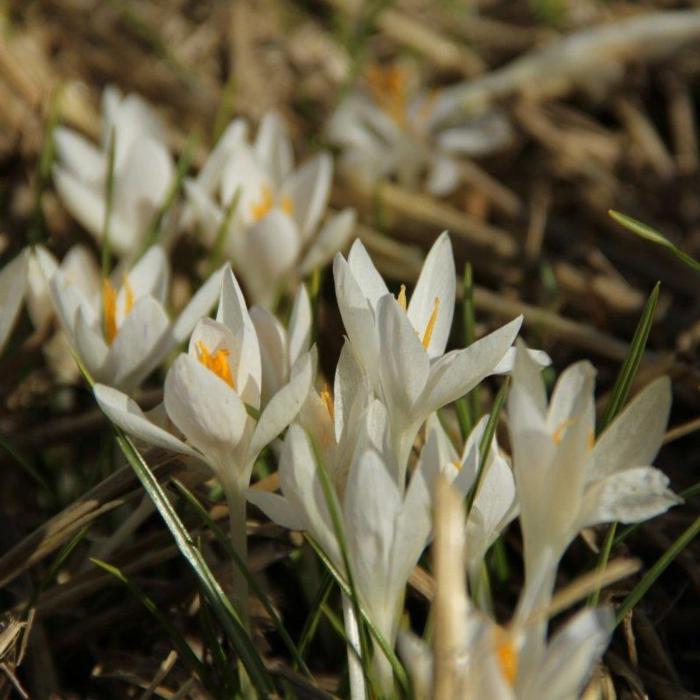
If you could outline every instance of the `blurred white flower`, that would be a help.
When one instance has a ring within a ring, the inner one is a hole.
[[[614,616],[609,608],[587,608],[572,617],[537,654],[534,664],[524,667],[520,659],[529,654],[527,637],[517,625],[502,627],[470,606],[463,627],[464,645],[454,653],[458,660],[460,696],[464,700],[479,700],[484,697],[502,700],[575,700],[580,697],[595,667],[607,647],[614,625]],[[433,660],[430,647],[422,640],[408,631],[400,636],[399,649],[417,688],[416,700],[428,700],[432,684]]]
[[[366,373],[375,394],[385,405],[389,415],[391,443],[404,474],[417,431],[431,413],[463,396],[487,376],[505,368],[503,361],[520,328],[522,316],[466,348],[445,353],[454,311],[456,282],[453,256],[449,237],[444,232],[436,241],[426,259],[409,303],[403,285],[396,299],[392,296],[359,239],[353,244],[347,262],[339,253],[334,260],[334,272],[336,296],[347,334],[358,362]]]
[[[327,206],[332,177],[333,164],[330,154],[323,152],[294,169],[292,146],[284,124],[278,115],[269,112],[262,120],[254,143],[249,143],[247,124],[241,120],[233,121],[221,137],[198,177],[186,180],[185,186],[188,202],[185,223],[193,220],[200,224],[207,245],[214,245],[236,192],[240,190],[240,197],[224,234],[224,249],[254,302],[269,306],[275,301],[287,279],[305,275],[329,261],[335,252],[344,246],[354,227],[355,213],[349,209],[331,217],[321,226]]]
[[[152,246],[131,269],[117,269],[110,279],[101,279],[96,262],[88,250],[79,246],[68,252],[60,266],[45,249],[39,249],[30,287],[29,310],[35,323],[46,322],[46,293],[43,283],[50,274],[50,291],[58,317],[75,353],[95,380],[128,391],[133,391],[163,360],[170,350],[188,337],[198,319],[210,311],[219,294],[222,270],[214,273],[193,297],[173,323],[165,310],[170,276],[167,258],[161,246]]]
[[[341,148],[340,165],[343,171],[371,186],[380,178],[396,177],[403,186],[415,189],[425,180],[425,187],[432,195],[449,195],[460,183],[459,158],[488,155],[505,147],[511,142],[513,135],[511,124],[502,112],[492,111],[455,126],[444,127],[437,121],[434,107],[439,94],[438,90],[429,91],[418,88],[417,74],[406,65],[395,64],[387,67],[373,66],[367,72],[364,89],[351,92],[340,104],[330,120],[326,131],[329,141]]]
[[[570,543],[583,528],[613,521],[630,523],[642,521],[664,512],[682,500],[668,489],[668,478],[651,464],[661,446],[671,405],[670,383],[667,377],[657,379],[640,392],[596,440],[595,435],[594,368],[586,361],[576,363],[562,373],[548,403],[540,370],[522,347],[517,349],[512,385],[508,401],[508,422],[524,546],[526,581],[519,612],[522,618],[546,607],[550,601],[560,558]]]
[[[27,286],[27,278],[29,253],[28,249],[24,249],[0,270],[0,354],[4,348],[13,329],[24,299]]]
[[[117,254],[135,256],[140,250],[144,235],[153,217],[163,203],[174,176],[174,167],[161,122],[144,100],[133,94],[123,96],[116,87],[110,86],[104,90],[102,101],[102,141],[99,148],[75,131],[61,127],[54,130],[54,138],[58,160],[54,170],[55,186],[65,205],[74,217],[99,240],[103,235],[106,204],[106,187],[110,139],[114,134],[114,189],[109,229],[110,245]]]

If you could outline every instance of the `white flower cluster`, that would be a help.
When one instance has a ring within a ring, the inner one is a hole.
[[[128,434],[205,467],[220,481],[229,502],[234,546],[245,556],[245,499],[283,527],[308,533],[344,578],[352,574],[364,610],[390,647],[397,643],[407,581],[431,539],[434,482],[441,473],[472,503],[464,527],[468,580],[476,582],[487,551],[516,517],[524,543],[524,587],[511,624],[500,627],[487,611],[468,606],[463,648],[459,648],[471,697],[565,700],[579,696],[613,629],[609,609],[583,611],[549,641],[546,635],[546,616],[536,625],[529,622],[552,601],[560,557],[584,528],[612,521],[631,523],[651,518],[679,502],[665,476],[651,465],[662,442],[671,403],[670,381],[661,377],[643,390],[602,434],[596,437],[593,366],[583,361],[563,371],[549,400],[540,371],[550,358],[515,341],[523,318],[517,318],[466,348],[446,351],[454,313],[456,277],[451,243],[446,232],[435,241],[409,300],[405,285],[393,295],[360,241],[332,260],[336,299],[347,334],[331,387],[319,381],[311,304],[304,286],[298,286],[286,328],[266,307],[284,280],[305,275],[342,248],[352,229],[353,213],[344,211],[322,224],[333,169],[329,155],[321,154],[294,170],[289,139],[278,116],[265,117],[251,145],[244,122],[233,122],[196,178],[187,181],[185,219],[198,222],[211,245],[226,224],[225,249],[257,306],[250,309],[229,263],[210,276],[175,320],[166,313],[170,271],[164,247],[154,246],[134,262],[133,247],[160,203],[174,171],[159,126],[140,100],[108,92],[105,98],[105,138],[102,151],[67,130],[56,135],[61,160],[55,182],[71,212],[93,233],[100,235],[105,211],[106,144],[114,137],[115,187],[110,243],[125,257],[112,276],[102,279],[89,252],[73,248],[59,264],[43,246],[23,252],[0,273],[0,345],[5,343],[25,293],[33,323],[46,324],[51,299],[67,343],[95,382],[93,394],[106,415]],[[480,454],[488,417],[482,417],[463,446],[456,446],[437,413],[498,372],[513,375],[507,407],[510,455],[493,438],[487,455]],[[134,390],[188,337],[187,347],[167,367],[162,405],[145,414],[132,398]],[[248,489],[257,458],[272,443],[278,456],[279,493]],[[419,640],[403,635],[402,652],[415,677],[429,685],[430,659]],[[376,644],[372,660],[377,687],[390,696],[394,681],[389,661]],[[343,557],[332,512],[339,513],[349,556]],[[245,616],[245,580],[237,580],[236,601]],[[239,200],[230,221],[227,210],[236,196]],[[219,298],[215,320],[207,315]]]

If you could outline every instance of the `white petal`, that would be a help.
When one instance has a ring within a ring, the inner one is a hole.
[[[426,182],[426,188],[429,193],[436,196],[446,196],[452,193],[459,185],[461,180],[461,176],[458,163],[452,158],[441,155],[437,155],[432,159]]]
[[[304,276],[309,274],[315,269],[325,266],[335,254],[344,248],[355,228],[356,222],[356,213],[354,209],[348,208],[328,220],[319,231],[318,235],[303,259],[299,267],[299,275]]]
[[[539,366],[532,360],[524,344],[518,343],[515,349],[515,359],[513,367],[513,384],[510,390],[508,400],[508,413],[510,429],[512,440],[516,440],[519,433],[546,431],[547,400],[544,383],[541,375]]]
[[[609,608],[588,608],[576,615],[552,640],[546,652],[546,656],[532,671],[532,678],[526,681],[522,694],[523,700],[556,700],[579,697],[595,665],[602,656],[607,646],[614,627],[614,616]]]
[[[245,489],[245,495],[248,501],[257,507],[272,521],[281,526],[291,530],[302,530],[306,529],[305,520],[299,513],[298,509],[284,497],[276,494],[254,489]]]
[[[356,282],[364,295],[369,301],[370,305],[374,309],[380,298],[390,293],[382,277],[377,270],[366,249],[360,240],[356,239],[352,246],[348,256],[347,263]]]
[[[425,396],[421,401],[422,410],[426,415],[463,396],[487,376],[493,373],[493,370],[517,336],[522,320],[521,316],[479,340],[467,348],[451,352],[436,360],[431,366]]]
[[[653,382],[638,394],[596,441],[591,457],[592,464],[590,474],[591,478],[606,476],[626,467],[652,463],[661,445],[668,420],[671,403],[671,385],[668,377],[661,377]]]
[[[335,284],[336,298],[345,329],[353,348],[361,365],[371,379],[377,376],[379,355],[379,340],[373,311],[370,307],[364,292],[360,287],[348,264],[339,253],[335,258],[333,268]]]
[[[103,182],[106,172],[106,160],[102,152],[83,136],[72,130],[60,127],[53,130],[53,138],[58,158],[68,171],[86,183],[97,184]]]
[[[93,391],[96,399],[101,409],[110,420],[128,434],[146,442],[165,449],[202,459],[200,455],[180,440],[148,419],[137,404],[125,394],[114,388],[99,384],[94,384]]]
[[[334,415],[336,440],[340,441],[342,435],[353,423],[351,417],[356,410],[363,410],[369,398],[369,388],[367,378],[361,367],[358,363],[347,340],[344,344],[337,364],[333,390],[334,396]],[[358,405],[362,403],[362,408]]]
[[[430,369],[428,356],[406,315],[392,296],[388,295],[378,301],[378,325],[380,341],[380,365],[382,388],[385,400],[393,411],[394,407],[405,416],[413,416],[413,408],[426,386]]]
[[[223,274],[221,294],[216,320],[227,325],[240,344],[240,359],[238,364],[236,380],[239,393],[244,402],[256,408],[260,407],[260,396],[262,377],[261,361],[259,345],[254,326],[248,312],[244,298],[237,281],[228,265]]]
[[[161,345],[169,329],[169,320],[162,306],[152,297],[142,297],[135,305],[120,327],[109,350],[105,371],[115,384],[127,390],[135,388],[162,360],[165,354]]]
[[[259,341],[262,365],[262,401],[265,405],[269,400],[283,385],[289,378],[290,365],[288,356],[287,339],[287,334],[279,321],[272,313],[261,307],[255,306],[250,311],[250,316],[254,324]]]
[[[84,245],[79,244],[71,247],[66,254],[60,264],[60,269],[65,280],[77,289],[84,299],[88,307],[93,310],[96,315],[101,313],[103,285],[101,274],[96,258],[92,251]]]
[[[298,413],[311,388],[312,374],[312,366],[311,359],[308,354],[296,374],[291,378],[290,382],[275,394],[263,411],[259,419],[253,435],[250,450],[251,458],[257,456],[261,450],[290,425]]]
[[[105,213],[105,204],[103,194],[99,189],[86,184],[67,170],[59,166],[54,166],[54,183],[63,203],[75,219],[88,231],[99,238],[103,230]]]
[[[43,245],[38,245],[33,248],[28,258],[26,301],[27,299],[27,310],[35,328],[41,328],[53,317],[54,312],[49,285],[50,280],[58,269],[58,262],[52,253]],[[13,294],[9,295],[1,290],[2,284],[0,279],[0,299],[13,299]],[[0,330],[0,349],[2,346],[2,330]]]
[[[581,399],[584,395],[589,401],[593,401],[593,394],[595,375],[595,370],[589,361],[580,361],[569,366],[560,376],[555,386],[550,400],[547,418],[547,428],[551,433],[559,429],[568,421],[576,416],[576,412],[580,410]]]
[[[133,267],[125,275],[123,280],[117,280],[118,283],[122,283],[117,300],[117,323],[120,324],[124,317],[126,297],[127,293],[126,282],[127,280],[135,301],[144,296],[151,296],[161,304],[166,304],[170,273],[169,264],[165,251],[160,245],[152,245],[144,254]]]
[[[429,357],[434,358],[443,355],[452,325],[456,287],[456,275],[451,243],[448,235],[445,231],[435,242],[426,258],[407,310],[408,319],[422,339],[435,309],[437,308],[437,314],[428,348]]]
[[[105,366],[109,353],[109,349],[103,337],[101,330],[92,325],[89,320],[86,320],[83,307],[78,307],[76,311],[73,333],[70,339],[78,356],[95,380],[108,380],[114,384],[114,373],[105,372]]]
[[[516,348],[510,348],[499,363],[494,370],[494,374],[504,374],[512,372],[514,367],[516,352]],[[551,357],[545,351],[532,349],[527,349],[526,351],[532,361],[540,368],[549,367],[552,363]]]
[[[308,294],[305,285],[301,284],[296,293],[290,317],[288,330],[289,342],[289,362],[292,366],[303,353],[308,351],[311,343],[311,336],[313,320],[311,306]]]
[[[285,277],[293,267],[300,253],[301,243],[298,229],[293,219],[279,209],[274,209],[261,220],[253,224],[245,231],[239,256],[234,262],[237,270],[245,282],[246,288],[255,300],[261,303],[269,304],[278,294]]]
[[[264,116],[259,126],[254,147],[257,155],[266,165],[273,178],[274,182],[278,185],[290,174],[293,166],[293,153],[290,139],[283,118],[275,112],[268,112]]]
[[[210,465],[221,475],[234,470],[240,470],[245,466],[232,463],[232,455],[242,436],[248,419],[245,407],[236,392],[221,379],[191,356],[182,354],[178,357],[166,376],[164,398],[166,409],[171,420],[193,446],[203,454]]]
[[[236,213],[236,219],[240,219],[248,224],[255,220],[253,209],[260,201],[267,188],[274,194],[273,182],[271,180],[271,175],[252,149],[246,145],[242,144],[233,149],[222,173],[221,188],[221,201],[224,207],[231,201],[236,192],[240,190],[240,196]]]
[[[683,501],[668,488],[669,480],[660,470],[650,467],[635,467],[614,473],[591,485],[586,491],[581,522],[581,528],[608,522],[619,521],[623,523],[634,523],[649,519],[664,512]]]
[[[184,182],[184,190],[188,205],[183,217],[181,224],[183,228],[189,227],[194,219],[200,225],[205,244],[209,246],[214,245],[218,231],[224,216],[224,212],[211,196],[200,186],[199,182],[186,178]]]
[[[4,348],[16,320],[24,298],[27,282],[28,250],[23,250],[9,263],[0,272],[0,352]]]
[[[293,215],[299,227],[302,239],[306,240],[316,228],[326,208],[329,195],[333,169],[332,159],[329,153],[322,153],[305,163],[286,180],[282,189],[282,194],[291,197],[293,204]]]
[[[189,336],[197,322],[210,313],[220,295],[224,272],[228,268],[226,264],[213,273],[209,277],[191,298],[174,323],[172,333],[175,344],[181,343]]]
[[[196,183],[197,187],[203,194],[212,195],[219,186],[225,164],[237,147],[247,142],[248,130],[248,125],[244,119],[236,118],[229,123],[219,138],[212,152],[197,176]]]

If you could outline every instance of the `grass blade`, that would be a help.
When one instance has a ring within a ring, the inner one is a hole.
[[[309,645],[313,639],[321,618],[322,607],[326,602],[332,590],[334,579],[330,572],[326,571],[323,579],[311,606],[311,612],[306,621],[302,630],[298,646],[299,654],[303,657]]]
[[[620,623],[628,612],[636,605],[671,563],[695,538],[700,532],[700,515],[690,526],[679,536],[642,578],[625,599],[616,614],[616,623]]]
[[[101,270],[103,279],[108,279],[111,269],[110,229],[114,195],[116,133],[114,127],[111,127],[109,136],[107,174],[105,185],[105,209],[103,223],[101,251]]]
[[[214,243],[211,251],[209,269],[210,274],[214,272],[221,264],[226,241],[231,229],[230,224],[238,206],[242,191],[242,187],[238,186],[235,191],[225,210],[222,220],[217,230]]]
[[[617,222],[630,231],[641,237],[665,248],[670,251],[673,255],[686,265],[695,271],[700,273],[700,263],[689,255],[676,246],[661,233],[644,223],[629,216],[613,210],[609,210],[608,214]]]
[[[622,409],[628,397],[631,386],[641,363],[653,321],[659,297],[660,283],[656,283],[646,303],[622,367],[618,375],[609,400],[602,417],[598,433],[602,432]]]
[[[465,265],[462,283],[463,295],[463,347],[469,347],[476,340],[475,321],[474,290],[472,265],[468,261]],[[462,439],[466,440],[478,420],[480,403],[478,386],[472,389],[467,395],[457,400],[455,404]]]

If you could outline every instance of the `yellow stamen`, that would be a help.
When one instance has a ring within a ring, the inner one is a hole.
[[[223,348],[211,353],[203,341],[198,341],[196,345],[199,362],[228,384],[232,388],[236,388],[235,383],[228,360],[230,352]]]
[[[127,275],[124,275],[123,285],[125,292],[126,299],[125,300],[125,316],[129,314],[133,308],[135,299],[133,290],[131,286]]]
[[[260,200],[252,205],[251,210],[252,215],[255,220],[258,221],[264,217],[273,207],[274,201],[272,189],[267,185],[263,185]]]
[[[108,279],[104,277],[102,286],[103,298],[103,320],[104,332],[107,343],[111,345],[117,333],[116,310],[116,301],[117,295],[116,291]]]
[[[506,632],[497,629],[496,653],[502,674],[511,687],[513,688],[517,677],[518,665],[518,654],[512,641]]]
[[[435,297],[432,311],[422,337],[422,344],[425,349],[429,347],[437,319],[440,302],[440,298]]]
[[[280,204],[281,208],[287,215],[292,216],[294,212],[294,202],[290,196],[286,195],[281,198],[281,202]]]
[[[592,430],[588,432],[587,439],[587,449],[592,450],[595,444],[595,436],[593,431]]]
[[[406,286],[403,283],[400,287],[399,293],[397,297],[397,302],[404,312],[407,310]]]
[[[368,83],[377,104],[401,127],[405,126],[407,107],[407,71],[399,66],[393,66],[383,67],[375,64],[369,68],[366,74]]]
[[[462,467],[462,463],[459,459],[455,459],[450,463],[459,471],[460,471]]]
[[[559,445],[562,441],[565,430],[574,422],[574,418],[568,418],[560,423],[557,427],[552,434],[552,440],[555,445]]]
[[[326,384],[323,388],[320,393],[321,400],[322,400],[331,419],[334,419],[334,401],[329,388]]]

